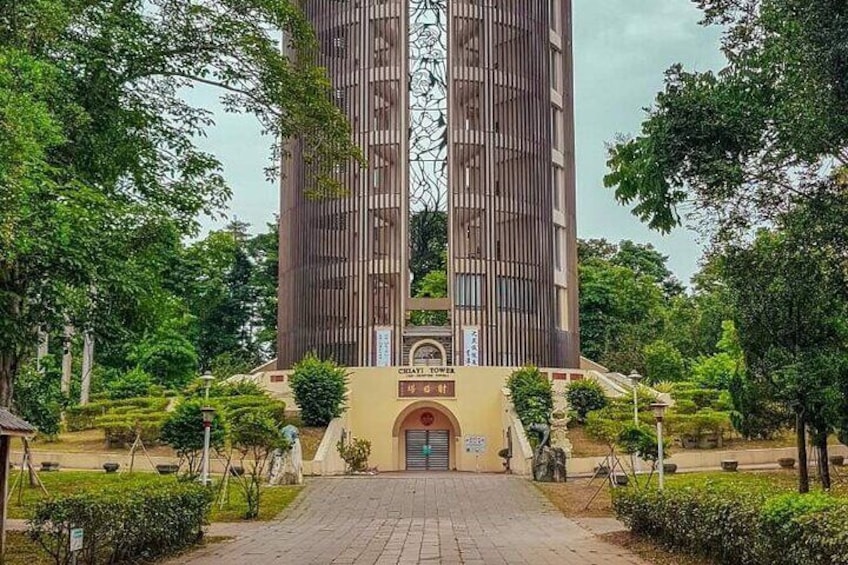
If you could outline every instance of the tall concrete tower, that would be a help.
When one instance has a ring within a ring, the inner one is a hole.
[[[283,168],[280,227],[279,368],[288,368],[310,350],[349,366],[450,365],[579,367],[577,294],[571,12],[571,0],[305,0],[304,9],[317,30],[321,63],[328,69],[336,102],[350,118],[355,143],[361,147],[369,167],[352,166],[337,173],[349,191],[340,199],[313,201],[304,196],[310,184],[309,168],[295,140]]]

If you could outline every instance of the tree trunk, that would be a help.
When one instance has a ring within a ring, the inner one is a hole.
[[[7,352],[5,353],[0,353],[0,407],[5,408],[11,408],[13,393],[13,384],[17,373],[19,361],[18,356],[13,353]]]
[[[799,467],[799,480],[798,487],[799,493],[804,494],[809,493],[809,473],[806,446],[806,423],[803,411],[796,413],[796,429],[797,447]]]
[[[818,463],[818,472],[822,488],[826,491],[830,490],[831,486],[831,479],[829,465],[829,457],[827,441],[827,432],[823,433],[817,434],[816,440],[819,460]]]
[[[84,342],[82,358],[82,373],[81,382],[80,405],[87,405],[89,401],[90,388],[94,359],[94,338],[90,331],[86,331],[84,335]]]

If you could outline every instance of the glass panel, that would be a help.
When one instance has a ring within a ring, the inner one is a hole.
[[[410,259],[411,286],[410,291],[412,297],[447,297],[447,284],[432,284],[446,281],[447,266],[446,261],[448,238],[447,213],[448,185],[447,152],[447,19],[447,0],[409,0],[409,74],[408,79],[410,96],[409,161]],[[434,288],[443,289],[438,291],[443,296],[434,296]]]

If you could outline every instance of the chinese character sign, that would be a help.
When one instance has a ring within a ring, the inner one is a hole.
[[[380,328],[376,330],[376,366],[381,367],[389,367],[392,363],[392,328]]]
[[[398,396],[401,398],[451,398],[455,397],[455,381],[399,381],[399,389]]]
[[[479,329],[476,327],[465,327],[463,335],[464,353],[463,357],[465,366],[479,366]]]

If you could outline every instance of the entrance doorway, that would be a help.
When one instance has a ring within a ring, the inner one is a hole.
[[[405,407],[396,418],[392,433],[394,440],[393,455],[394,463],[393,470],[404,471],[448,471],[456,469],[462,455],[457,449],[457,441],[463,436],[459,423],[449,408],[435,401],[421,400]]]
[[[450,430],[406,430],[406,471],[448,471],[450,467]]]

